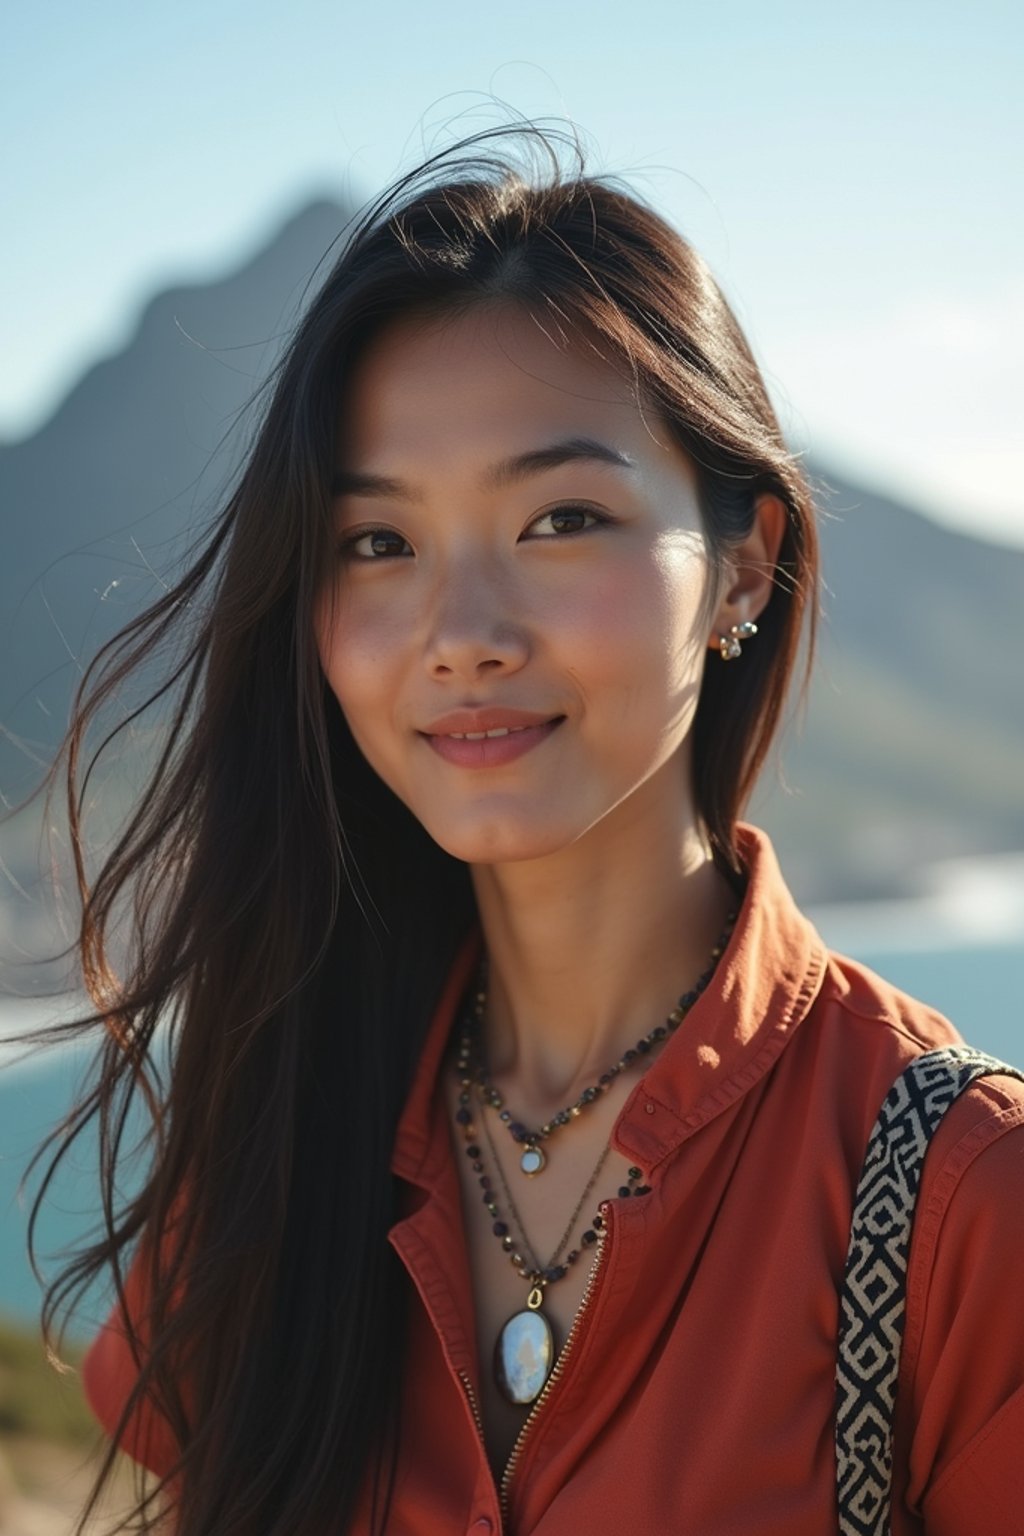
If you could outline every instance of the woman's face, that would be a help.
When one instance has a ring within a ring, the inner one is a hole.
[[[634,814],[672,817],[674,831],[689,802],[688,740],[709,640],[706,598],[710,575],[691,464],[654,415],[642,415],[626,380],[593,352],[552,339],[528,311],[480,308],[458,318],[398,321],[371,345],[353,374],[337,442],[336,556],[317,611],[317,642],[324,671],[364,757],[444,849],[473,865],[542,857],[574,843],[611,818]]]

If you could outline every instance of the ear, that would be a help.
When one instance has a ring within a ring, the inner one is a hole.
[[[788,516],[784,502],[773,493],[763,493],[755,499],[755,515],[751,531],[743,541],[730,547],[725,564],[725,584],[714,618],[708,645],[709,649],[718,650],[721,637],[728,635],[731,627],[757,618],[767,605],[773,590],[776,567]]]

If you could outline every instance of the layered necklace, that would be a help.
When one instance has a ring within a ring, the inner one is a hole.
[[[597,1243],[604,1224],[600,1212],[593,1216],[574,1247],[569,1246],[580,1217],[600,1177],[611,1148],[606,1143],[552,1255],[542,1264],[529,1240],[502,1167],[487,1115],[493,1112],[520,1148],[519,1168],[530,1179],[544,1170],[549,1158],[543,1145],[556,1131],[577,1121],[620,1074],[647,1060],[652,1052],[674,1033],[707,986],[729,939],[736,915],[732,912],[712,951],[709,966],[660,1024],[644,1035],[571,1104],[534,1130],[515,1118],[490,1079],[483,1052],[483,1026],[488,998],[485,962],[462,1020],[456,1058],[456,1074],[459,1087],[456,1119],[492,1225],[492,1231],[529,1290],[525,1307],[508,1318],[499,1333],[494,1350],[494,1378],[505,1399],[514,1405],[527,1406],[540,1395],[553,1369],[556,1353],[553,1330],[543,1308],[545,1289],[564,1277],[583,1254]],[[620,1199],[649,1193],[639,1167],[629,1167],[626,1183],[617,1189]],[[474,1096],[504,1205],[503,1215],[483,1155],[473,1103]]]

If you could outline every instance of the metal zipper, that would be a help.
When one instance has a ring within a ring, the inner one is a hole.
[[[457,1373],[464,1387],[469,1404],[480,1436],[481,1443],[486,1450],[483,1421],[477,1398],[469,1375],[459,1369]]]
[[[517,1436],[503,1474],[499,1491],[499,1498],[503,1525],[507,1523],[509,1514],[508,1490],[527,1435],[549,1393],[563,1374],[572,1348],[577,1338],[597,1281],[610,1231],[610,1206],[604,1201],[599,1208],[603,1224],[598,1234],[597,1250],[584,1292],[565,1343],[554,1364],[552,1371]]]
[[[469,1375],[462,1370],[458,1370],[457,1374],[463,1386],[479,1435],[481,1447],[486,1458],[487,1452],[483,1422],[478,1400]],[[502,1526],[504,1526],[504,1516],[502,1516]]]

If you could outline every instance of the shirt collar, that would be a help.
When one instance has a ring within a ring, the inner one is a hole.
[[[738,849],[748,880],[742,903],[729,943],[710,983],[679,1028],[636,1085],[619,1118],[613,1139],[618,1149],[650,1171],[690,1135],[736,1101],[768,1072],[808,1013],[824,979],[828,952],[811,923],[799,912],[785,884],[768,837],[756,829],[742,824],[738,829]]]
[[[799,911],[786,887],[768,837],[757,829],[740,824],[737,844],[748,882],[731,938],[708,987],[637,1083],[617,1121],[614,1145],[649,1173],[685,1139],[747,1092],[772,1066],[808,1012],[823,980],[828,953],[812,925]],[[459,1001],[472,977],[481,950],[481,935],[475,931],[462,943],[444,987],[420,1055],[414,1080],[397,1128],[392,1171],[411,1181],[430,1188],[449,1152],[449,1128],[431,1110],[438,1075]]]

